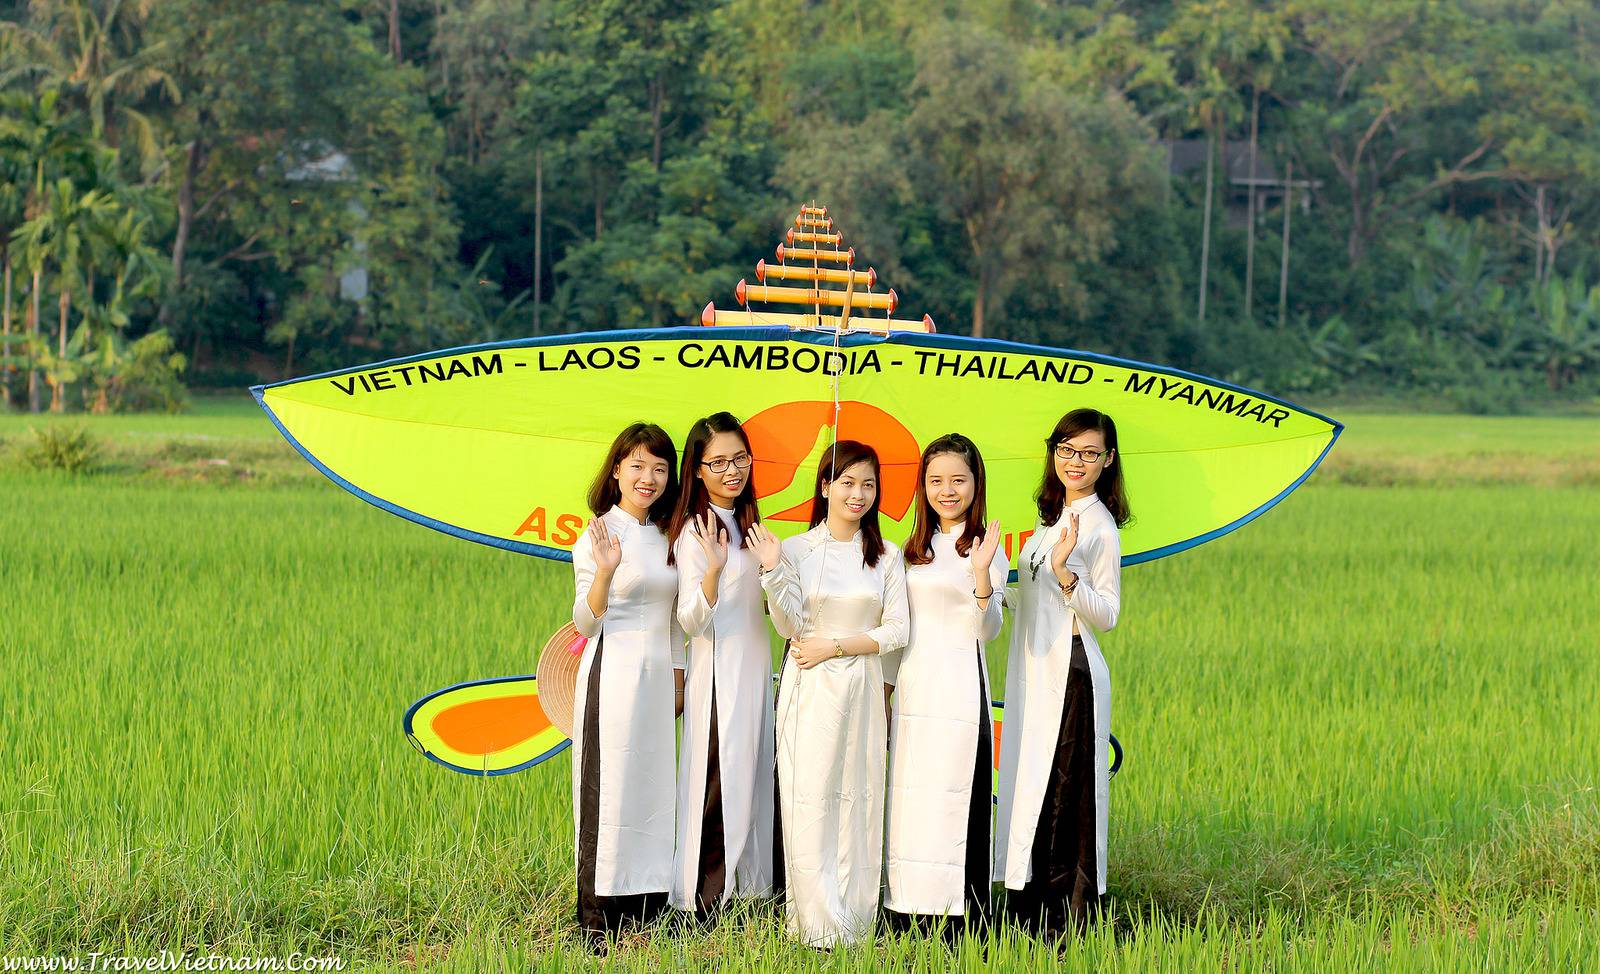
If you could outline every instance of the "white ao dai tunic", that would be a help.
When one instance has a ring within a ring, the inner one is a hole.
[[[824,947],[863,940],[872,933],[881,892],[887,725],[883,697],[883,668],[879,654],[830,658],[805,671],[786,656],[778,699],[777,760],[786,880],[786,930],[809,945]],[[763,577],[774,627],[786,638],[871,636],[885,655],[905,645],[908,627],[905,577],[899,548],[889,543],[875,566],[864,566],[859,532],[847,543],[832,538],[825,523],[783,542],[783,563]]]
[[[694,910],[702,882],[701,861],[712,722],[717,726],[716,770],[720,786],[723,877],[718,899],[771,895],[773,880],[774,762],[774,722],[771,652],[755,551],[740,547],[741,534],[733,511],[711,505],[729,538],[728,558],[719,578],[716,605],[709,604],[701,587],[708,567],[703,547],[688,529],[679,536],[675,551],[679,572],[677,618],[689,637],[678,797],[678,845],[671,905],[683,910]]]
[[[674,614],[677,587],[677,570],[667,563],[666,536],[653,524],[641,524],[617,506],[601,516],[609,532],[620,541],[621,561],[611,580],[606,611],[596,618],[586,601],[596,570],[590,537],[581,538],[572,551],[575,577],[574,626],[588,638],[578,670],[574,707],[573,794],[580,897],[585,885],[586,844],[593,859],[593,895],[604,897],[667,892],[671,887],[674,844],[675,774],[675,667],[683,667],[683,636]],[[598,804],[586,817],[583,800],[586,775],[598,776]],[[589,740],[589,728],[596,729],[598,740]],[[596,767],[588,767],[587,756],[592,754]],[[592,668],[600,660],[597,681]]]
[[[996,828],[997,840],[994,878],[1012,889],[1022,889],[1030,879],[1032,849],[1059,735],[1072,654],[1073,630],[1076,619],[1090,670],[1094,706],[1095,840],[1098,890],[1105,893],[1109,783],[1109,745],[1111,706],[1109,672],[1095,634],[1115,627],[1120,610],[1120,534],[1110,512],[1095,494],[1072,502],[1050,525],[1039,524],[1018,557],[1019,599],[1009,653]],[[1080,514],[1079,537],[1066,566],[1079,577],[1071,597],[1065,598],[1049,564],[1050,551],[1069,525],[1068,510]]]
[[[910,615],[910,639],[899,659],[892,730],[888,798],[888,888],[884,906],[899,913],[961,916],[967,887],[969,821],[974,809],[975,760],[988,770],[993,753],[976,754],[991,716],[985,645],[999,634],[1002,624],[1002,600],[1009,569],[1004,551],[997,551],[989,570],[987,607],[980,610],[974,592],[978,589],[971,557],[959,555],[956,545],[963,528],[933,534],[931,563],[905,566]],[[988,837],[992,800],[986,785],[981,799],[982,833]],[[985,840],[980,884],[986,891],[992,852]]]

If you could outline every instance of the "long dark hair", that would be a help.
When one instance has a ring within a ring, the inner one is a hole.
[[[677,492],[677,452],[670,437],[662,428],[654,424],[637,422],[627,427],[616,437],[588,492],[587,503],[594,515],[599,517],[621,501],[620,485],[613,475],[623,460],[637,448],[643,447],[647,452],[666,461],[668,472],[668,482],[665,490],[652,503],[647,513],[647,521],[663,529],[669,521]]]
[[[925,478],[928,465],[938,455],[951,454],[963,460],[972,472],[974,491],[973,501],[966,512],[963,534],[956,540],[956,551],[962,557],[967,557],[974,543],[983,540],[986,522],[986,479],[984,463],[977,447],[968,437],[958,433],[950,433],[936,439],[923,451],[917,474],[914,505],[916,512],[913,530],[904,547],[906,563],[916,565],[927,564],[933,559],[932,538],[941,522],[925,494]]]
[[[814,527],[826,520],[828,508],[825,488],[838,474],[863,461],[871,463],[874,477],[879,483],[872,502],[862,516],[859,523],[863,539],[863,561],[866,566],[873,568],[886,550],[878,521],[879,503],[882,494],[881,473],[878,454],[871,446],[855,440],[839,440],[830,449],[824,452],[817,473],[810,518],[810,527]]]
[[[1043,478],[1035,496],[1040,518],[1046,523],[1053,523],[1061,514],[1066,497],[1066,488],[1054,471],[1054,451],[1059,444],[1084,432],[1097,431],[1101,433],[1111,457],[1110,463],[1101,473],[1095,484],[1096,493],[1120,529],[1133,519],[1124,483],[1122,455],[1119,448],[1115,423],[1108,414],[1091,408],[1080,408],[1065,414],[1058,422],[1046,442]]]
[[[675,543],[691,520],[704,514],[710,507],[709,493],[698,473],[709,441],[718,433],[738,434],[747,455],[752,453],[749,439],[736,418],[725,410],[696,421],[691,428],[684,445],[680,482],[681,486],[667,532],[669,543],[668,564],[675,564]],[[760,521],[754,483],[755,468],[753,462],[741,491],[734,500],[734,519],[738,529],[737,547],[746,547],[748,530]]]

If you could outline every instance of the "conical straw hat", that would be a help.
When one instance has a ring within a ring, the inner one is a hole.
[[[553,724],[569,737],[573,737],[574,723],[575,690],[580,662],[587,639],[569,622],[556,631],[547,641],[540,653],[536,671],[540,705]]]

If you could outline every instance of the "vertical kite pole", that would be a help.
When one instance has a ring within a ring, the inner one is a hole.
[[[855,279],[854,268],[851,264],[846,273],[846,286],[838,322],[838,333],[842,333],[848,328],[852,308]],[[839,245],[843,243],[841,231]],[[820,288],[820,278],[817,284]]]
[[[814,254],[812,260],[815,273],[811,283],[814,299],[814,309],[817,327],[822,327],[820,288],[820,258]],[[811,248],[814,252],[818,250],[818,245],[814,242]],[[810,203],[815,208],[816,202],[814,198]],[[804,215],[804,207],[802,207],[802,215]],[[837,393],[836,386],[835,382],[835,393]],[[835,426],[835,435],[837,431]]]
[[[838,331],[842,332],[848,328],[852,305],[855,280],[853,269],[848,277],[839,318]]]

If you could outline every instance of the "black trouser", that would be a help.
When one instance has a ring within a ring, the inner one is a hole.
[[[589,673],[583,720],[584,735],[579,802],[576,918],[580,926],[591,936],[600,936],[627,926],[647,922],[665,910],[668,900],[667,892],[614,896],[599,896],[595,894],[600,792],[599,774],[600,678],[603,645],[597,641]]]
[[[1060,728],[1031,853],[1031,879],[1023,889],[1008,891],[1007,912],[1018,925],[1058,937],[1069,929],[1082,930],[1099,910],[1095,804],[1095,729],[1092,679],[1082,638],[1075,635]]]
[[[699,873],[695,902],[696,915],[702,920],[709,919],[719,905],[726,886],[728,866],[726,859],[725,829],[720,774],[718,719],[714,673],[710,705],[706,776],[698,859]]]

